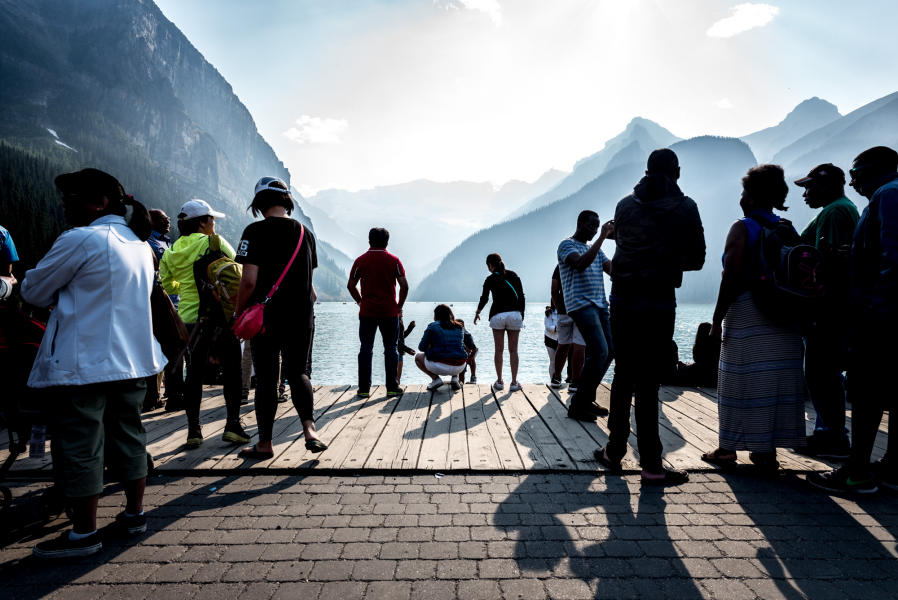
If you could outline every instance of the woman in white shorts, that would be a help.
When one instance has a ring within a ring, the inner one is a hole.
[[[490,274],[484,281],[482,293],[474,319],[475,325],[479,319],[481,312],[492,294],[492,303],[489,314],[490,324],[494,337],[494,361],[497,377],[492,389],[497,391],[505,388],[502,376],[505,333],[507,331],[510,364],[512,380],[509,388],[510,392],[520,390],[521,386],[517,380],[517,374],[519,361],[518,352],[519,331],[524,327],[523,323],[525,307],[525,298],[520,278],[513,271],[507,270],[499,254],[493,253],[486,256],[486,264]]]
[[[460,388],[458,376],[466,367],[468,355],[463,343],[464,333],[464,326],[456,320],[450,308],[444,304],[436,306],[434,313],[434,321],[426,328],[418,347],[419,351],[415,357],[415,361],[420,370],[429,375],[432,379],[431,383],[427,385],[428,390],[433,390],[443,385],[442,375],[451,375],[450,386],[456,390]]]

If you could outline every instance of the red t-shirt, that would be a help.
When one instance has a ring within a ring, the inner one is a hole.
[[[377,318],[394,317],[400,315],[396,295],[396,283],[398,278],[405,276],[404,268],[399,258],[383,249],[370,249],[356,259],[350,271],[352,278],[360,280],[362,301],[360,307],[360,316]]]

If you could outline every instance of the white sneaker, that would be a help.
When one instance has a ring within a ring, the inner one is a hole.
[[[431,381],[429,385],[428,383],[427,390],[431,391],[436,389],[440,387],[444,384],[443,380],[440,378],[436,378]]]
[[[497,380],[492,386],[493,391],[500,391],[504,389],[504,384],[500,381]]]
[[[451,389],[455,390],[459,390],[461,387],[459,382],[459,378],[456,376],[452,376],[450,380],[450,385]]]
[[[517,382],[512,382],[509,387],[509,391],[511,392],[520,391],[522,390],[522,385]]]

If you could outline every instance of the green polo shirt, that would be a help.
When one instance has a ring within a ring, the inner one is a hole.
[[[848,287],[850,249],[855,229],[859,220],[859,215],[856,205],[846,197],[843,196],[823,208],[801,233],[802,242],[816,247],[822,253],[825,263],[825,286],[828,295],[841,296]]]

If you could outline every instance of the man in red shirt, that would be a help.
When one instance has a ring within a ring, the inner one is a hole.
[[[358,357],[358,396],[367,398],[370,394],[373,347],[376,331],[380,330],[384,346],[385,376],[388,397],[402,394],[397,378],[399,321],[408,292],[408,284],[403,266],[399,258],[386,251],[390,233],[385,228],[372,228],[369,232],[369,250],[357,258],[352,266],[347,287],[351,295],[359,306],[359,335],[361,347]],[[399,285],[399,298],[397,303],[396,288],[397,281]],[[357,287],[361,282],[361,294]]]

